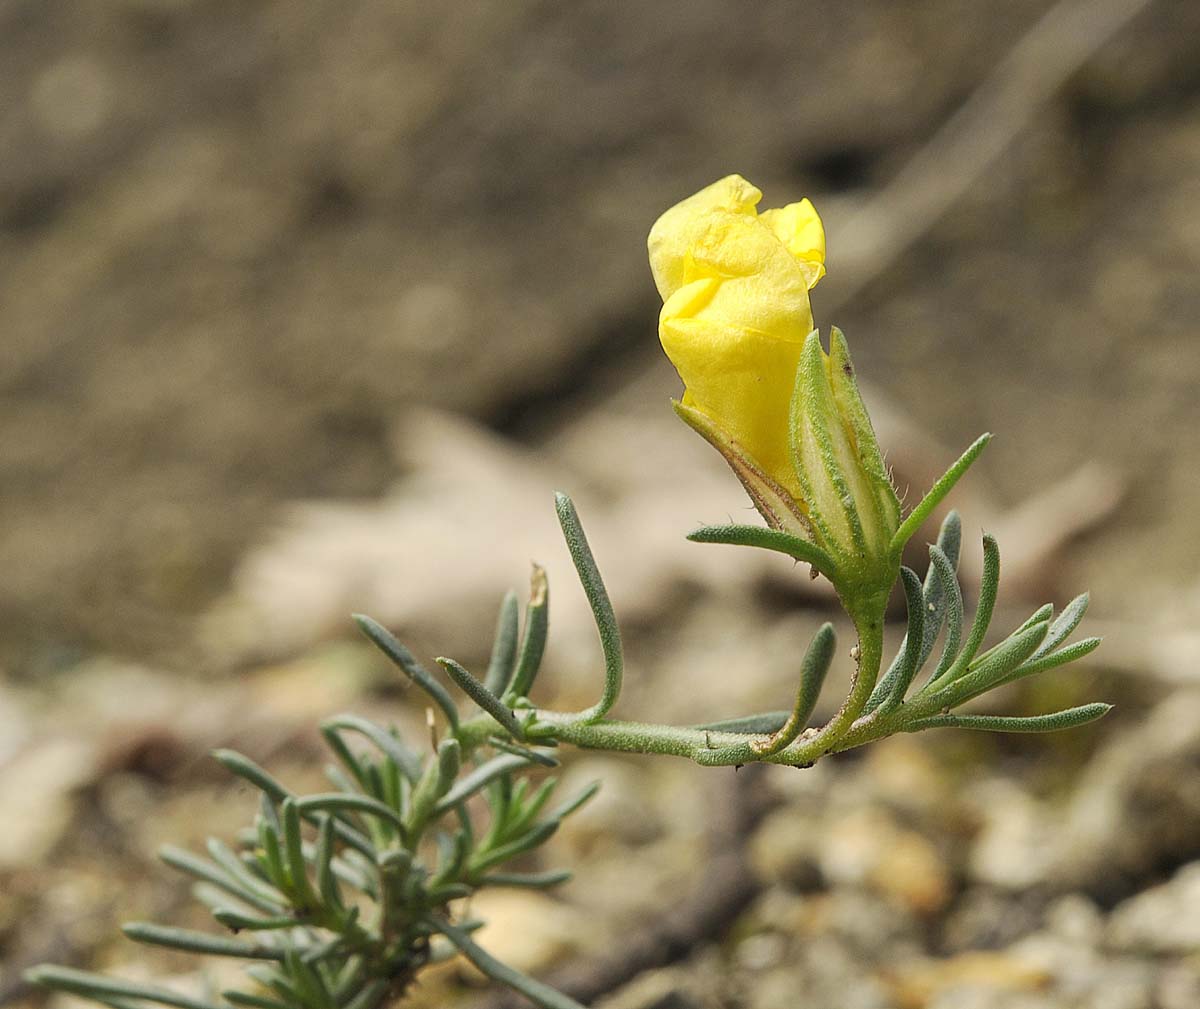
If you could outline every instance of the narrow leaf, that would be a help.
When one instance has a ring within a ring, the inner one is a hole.
[[[293,794],[257,764],[235,751],[220,749],[213,752],[214,757],[234,774],[251,782],[263,791],[264,805],[262,814],[278,828],[278,821],[273,807],[267,799],[278,804]],[[344,823],[339,822],[334,825],[339,838],[349,845],[357,849],[369,858],[373,858],[374,849],[369,840],[360,832]],[[312,823],[317,822],[311,807],[302,802],[298,805],[303,816]]]
[[[726,732],[752,735],[762,735],[778,732],[791,716],[791,711],[779,710],[695,726],[691,727],[698,731]]]
[[[933,486],[901,524],[891,542],[890,548],[893,554],[899,554],[904,546],[975,461],[991,439],[991,433],[980,436]]]
[[[558,822],[575,812],[594,797],[600,789],[601,785],[600,781],[594,781],[584,788],[575,796],[549,814],[548,820]]]
[[[449,844],[441,855],[438,866],[432,878],[431,889],[451,881],[457,880],[470,852],[470,839],[465,831],[459,830],[454,835]]]
[[[350,773],[350,777],[344,774],[340,768],[330,766],[326,773],[341,790],[349,792],[368,791],[370,786],[369,775],[362,761],[348,746],[341,736],[337,728],[327,722],[321,725],[320,730],[328,745],[340,762]]]
[[[323,905],[340,911],[344,906],[334,869],[334,843],[333,820],[331,816],[321,818],[317,843],[313,856],[313,860],[317,881],[317,885]]]
[[[572,878],[572,872],[565,870],[557,870],[538,873],[494,873],[483,876],[480,880],[480,885],[535,889],[548,889],[566,882]]]
[[[486,976],[509,987],[533,1001],[541,1009],[587,1009],[579,1003],[544,984],[502,963],[475,943],[466,932],[441,919],[431,919],[434,926],[477,968]]]
[[[998,685],[1023,662],[1030,657],[1046,635],[1048,624],[1042,623],[1014,633],[990,651],[976,666],[954,681],[942,683],[931,682],[922,692],[923,696],[936,696],[943,699],[941,706],[951,707],[961,704]]]
[[[244,883],[239,879],[234,879],[222,869],[183,849],[168,845],[159,849],[158,856],[163,862],[180,871],[204,881],[266,913],[273,913],[281,909],[277,903],[265,899],[257,890]]]
[[[605,679],[601,699],[594,705],[577,716],[585,724],[600,720],[609,712],[619,696],[623,674],[623,656],[620,632],[610,600],[573,503],[567,495],[557,492],[555,500],[560,526],[578,576],[583,587],[596,624],[604,657]]]
[[[1029,733],[1051,732],[1080,726],[1104,716],[1111,709],[1111,705],[1097,702],[1053,713],[1035,716],[954,715],[950,714],[938,715],[916,721],[904,727],[905,731],[916,731],[928,728],[949,727],[1000,732]]]
[[[354,614],[353,618],[365,635],[441,708],[451,726],[457,729],[458,721],[458,712],[448,691],[422,666],[405,646],[380,624],[371,618],[362,614]]]
[[[392,985],[392,981],[385,979],[374,979],[365,985],[357,995],[344,1005],[343,1009],[370,1009],[380,1003],[387,995]]]
[[[523,729],[511,710],[481,682],[455,660],[445,657],[440,657],[435,660],[464,692],[484,711],[497,721],[510,735],[519,740],[524,738]]]
[[[1035,624],[1045,622],[1049,622],[1053,616],[1054,608],[1052,604],[1047,603],[1034,612],[1017,630],[1023,630]]]
[[[506,754],[494,758],[479,766],[463,777],[438,801],[434,808],[434,814],[439,815],[459,804],[499,777],[509,772],[528,765],[530,761],[525,755]]]
[[[269,988],[281,997],[293,1009],[298,1009],[304,1005],[289,977],[284,976],[280,969],[263,967],[259,965],[254,965],[246,969],[246,974],[265,987]]]
[[[259,833],[260,863],[270,882],[282,891],[290,894],[290,881],[284,865],[282,847],[279,841],[279,833],[275,825],[264,818],[258,818]]]
[[[981,581],[981,586],[975,615],[970,633],[958,660],[965,668],[975,656],[981,646],[991,622],[997,597],[1000,573],[1000,558],[998,545],[994,537],[985,533],[983,540],[984,563]]]
[[[950,667],[958,652],[963,626],[963,604],[961,592],[954,569],[948,557],[936,546],[930,546],[931,563],[941,586],[941,594],[945,604],[945,613],[946,635],[941,658],[930,681],[935,684]]]
[[[212,911],[213,916],[218,922],[236,933],[243,930],[258,931],[294,928],[298,923],[297,918],[290,915],[279,916],[268,918],[256,918],[245,915],[238,911],[228,908],[217,908]]]
[[[311,815],[322,812],[334,812],[353,811],[374,816],[403,831],[403,821],[399,813],[380,801],[369,796],[339,793],[319,793],[302,797],[295,801],[298,812]]]
[[[521,756],[529,761],[543,767],[552,768],[559,766],[559,761],[549,754],[536,749],[518,745],[496,738],[488,741],[492,747],[503,752]]]
[[[356,732],[368,738],[380,751],[393,760],[404,775],[411,781],[416,781],[420,777],[421,765],[420,758],[410,750],[394,734],[383,727],[365,718],[351,714],[341,714],[324,722],[321,731],[342,729]],[[326,739],[330,738],[330,734],[326,732]]]
[[[42,965],[27,970],[23,976],[29,983],[48,988],[102,1001],[114,999],[131,999],[148,1001],[185,1009],[217,1009],[213,1004],[184,995],[169,988],[115,978],[70,968],[50,965]]]
[[[192,930],[165,926],[144,922],[130,922],[122,925],[122,932],[129,938],[140,943],[172,948],[200,954],[255,959],[283,960],[282,949],[263,943],[254,943]]]
[[[528,696],[541,666],[548,632],[549,608],[549,589],[545,571],[540,565],[534,564],[531,573],[530,597],[526,610],[523,634],[515,671],[507,691],[514,699]]]
[[[756,753],[763,757],[778,753],[795,740],[807,725],[818,700],[820,692],[832,661],[836,645],[836,635],[832,624],[825,622],[813,637],[802,662],[799,688],[791,715],[782,727],[774,734],[765,740],[751,744]]]
[[[994,538],[986,534],[983,539],[984,564],[982,573],[980,594],[974,619],[968,639],[950,666],[942,674],[931,681],[931,685],[951,682],[962,676],[969,668],[985,637],[991,621],[997,596],[1000,572],[1000,560],[998,546]]]
[[[923,668],[930,656],[946,617],[948,598],[943,589],[943,580],[938,574],[936,567],[931,563],[926,575],[923,591],[925,602],[924,623],[921,649],[917,664],[917,671]],[[940,529],[937,544],[956,572],[961,550],[961,519],[956,511],[951,511],[945,518]]]
[[[259,994],[246,993],[236,990],[227,990],[222,992],[222,996],[229,1002],[236,1006],[240,1006],[246,1009],[294,1009],[294,1007],[277,999]]]
[[[238,752],[226,749],[217,749],[211,753],[214,758],[235,775],[248,781],[257,787],[274,803],[281,803],[291,795],[290,791],[266,771],[253,761]]]
[[[1074,599],[1051,624],[1046,638],[1032,658],[1036,659],[1054,650],[1073,632],[1082,620],[1088,608],[1090,597],[1088,593],[1084,593]]]
[[[474,878],[495,866],[503,863],[537,847],[544,843],[556,832],[560,825],[560,821],[556,819],[541,822],[519,837],[485,850],[481,850],[471,859],[469,877]]]
[[[287,903],[286,897],[274,887],[254,874],[239,856],[216,838],[209,838],[206,844],[210,857],[233,879],[258,898],[253,903],[261,909],[270,913],[281,912]]]
[[[300,813],[296,800],[289,798],[281,806],[281,816],[283,827],[283,846],[288,876],[292,884],[292,891],[296,901],[301,907],[315,909],[320,902],[308,879],[306,862],[303,853],[303,844],[300,825]]]
[[[530,799],[522,803],[514,792],[514,801],[510,804],[508,814],[503,821],[503,833],[507,835],[524,830],[535,820],[552,794],[557,784],[557,778],[549,777],[544,780]]]
[[[704,526],[690,533],[687,538],[693,542],[757,547],[784,554],[796,560],[810,564],[815,571],[822,572],[828,577],[835,572],[833,561],[827,553],[810,541],[783,531],[748,525],[731,524],[723,525]]]
[[[496,696],[503,696],[508,688],[515,670],[519,640],[519,608],[516,594],[510,591],[504,597],[501,606],[494,639],[493,648],[484,682],[488,690]]]
[[[406,821],[406,827],[415,842],[420,836],[431,816],[437,815],[437,805],[451,789],[460,766],[461,749],[456,738],[443,739],[438,747],[437,759],[429,764],[420,781],[414,788]]]
[[[1051,653],[1039,655],[1040,647],[1027,661],[992,685],[996,687],[1039,674],[1077,660],[1093,652],[1101,644],[1102,639],[1098,637],[1088,637]]]
[[[925,609],[925,600],[920,579],[910,568],[901,567],[901,579],[907,605],[908,628],[898,653],[885,674],[877,684],[864,710],[868,714],[881,706],[885,712],[892,710],[901,703],[919,668],[918,664],[924,635]]]

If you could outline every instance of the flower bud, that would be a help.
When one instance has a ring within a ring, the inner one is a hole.
[[[755,208],[763,194],[740,176],[731,174],[665,212],[651,229],[648,243],[651,267],[663,304],[659,328],[662,345],[686,385],[682,405],[700,412],[778,485],[799,499],[800,489],[789,458],[786,434],[796,370],[803,344],[813,325],[808,293],[824,273],[824,234],[820,220],[808,200],[759,215]]]
[[[841,330],[832,328],[829,355],[824,352],[817,331],[810,333],[802,349],[792,403],[789,440],[794,468],[806,501],[808,518],[818,544],[831,554],[845,573],[861,581],[882,581],[889,588],[897,574],[890,547],[900,523],[900,504],[858,389],[848,347]]]
[[[771,527],[811,540],[833,559],[844,578],[861,585],[893,582],[895,573],[889,545],[899,523],[899,505],[858,391],[844,336],[834,329],[828,356],[814,330],[808,292],[824,274],[825,239],[820,219],[808,200],[760,213],[755,209],[762,193],[738,175],[716,182],[663,214],[652,228],[648,243],[652,273],[664,301],[659,327],[661,343],[686,386],[677,412],[724,455]]]

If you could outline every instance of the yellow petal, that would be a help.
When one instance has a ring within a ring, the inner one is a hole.
[[[791,255],[803,264],[811,278],[808,285],[811,290],[825,273],[824,263],[826,252],[824,228],[820,218],[809,200],[805,199],[784,207],[765,211],[759,215],[759,220],[766,224],[785,246]]]
[[[772,479],[788,490],[800,490],[790,460],[787,437],[789,409],[801,347],[813,325],[808,293],[824,271],[824,232],[819,218],[808,200],[759,215],[755,207],[763,194],[739,175],[730,175],[664,212],[651,230],[648,244],[652,273],[664,303],[659,325],[661,342],[685,384],[684,403],[701,411],[740,445]]]
[[[764,334],[703,316],[663,318],[660,327],[661,343],[685,383],[684,403],[701,411],[726,432],[768,475],[799,498],[800,489],[790,461],[787,439],[790,400],[802,343],[778,340]]]
[[[657,288],[664,302],[685,282],[684,273],[693,248],[701,239],[708,226],[710,214],[716,210],[755,218],[755,207],[762,197],[762,192],[738,175],[730,175],[710,185],[666,211],[653,225],[647,242],[651,268]]]

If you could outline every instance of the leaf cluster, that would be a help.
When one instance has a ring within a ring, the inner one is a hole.
[[[453,679],[482,709],[464,719],[450,694],[390,633],[369,618],[359,617],[360,627],[424,692],[445,718],[445,735],[423,753],[409,746],[397,732],[350,713],[325,721],[321,732],[335,760],[325,768],[331,790],[314,794],[297,794],[248,757],[230,750],[215,751],[218,762],[259,791],[258,815],[232,846],[210,837],[204,856],[172,846],[161,849],[161,860],[195,880],[193,891],[223,931],[206,932],[135,921],[123,927],[127,937],[144,944],[249,961],[246,985],[196,997],[151,984],[47,964],[27,973],[33,983],[86,997],[113,1009],[142,1009],[153,1004],[188,1009],[372,1009],[404,991],[425,965],[460,951],[489,976],[522,992],[547,1009],[579,1009],[577,1004],[494,959],[470,935],[482,923],[469,918],[469,898],[485,887],[549,888],[570,878],[566,871],[533,872],[514,869],[511,863],[542,845],[597,790],[594,784],[560,805],[551,805],[557,781],[531,772],[558,764],[549,749],[524,745],[522,725],[486,686],[457,664],[440,660]],[[536,672],[545,638],[545,595],[535,578],[534,602],[527,610],[525,635],[518,634],[516,597],[506,597],[487,680],[503,694]]]

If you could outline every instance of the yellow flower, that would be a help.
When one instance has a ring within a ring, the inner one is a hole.
[[[891,543],[899,528],[900,505],[859,393],[845,337],[834,327],[827,354],[813,325],[808,293],[824,273],[824,234],[820,220],[808,200],[758,214],[756,207],[762,193],[739,176],[732,174],[668,210],[653,226],[648,242],[652,272],[664,302],[660,318],[660,340],[686,386],[677,412],[725,456],[770,527],[785,536],[774,547],[811,562],[840,586],[879,592],[891,587],[898,572],[898,553]],[[747,542],[761,537],[742,531],[719,531]]]
[[[682,404],[701,412],[797,502],[804,498],[788,453],[789,409],[802,347],[813,325],[808,293],[824,273],[825,242],[822,223],[808,200],[758,214],[761,192],[740,176],[731,174],[671,208],[653,226],[648,241],[651,269],[664,303],[660,318],[660,341],[686,386]]]

